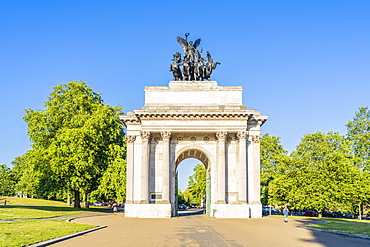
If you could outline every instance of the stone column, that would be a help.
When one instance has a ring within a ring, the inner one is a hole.
[[[162,203],[170,203],[170,146],[171,132],[166,131],[162,131],[161,134],[163,141],[163,149],[162,170]]]
[[[149,141],[151,137],[151,133],[148,131],[141,131],[142,143],[142,152],[141,173],[141,179],[142,181],[141,186],[142,184],[141,193],[141,204],[148,204],[149,202],[149,157],[150,153],[149,148]]]
[[[237,169],[236,177],[237,181],[238,201],[240,203],[246,203],[247,201],[247,150],[246,143],[248,135],[248,131],[240,131],[237,133],[237,137],[239,141],[239,161],[237,164]]]
[[[128,135],[126,136],[127,146],[127,158],[126,177],[126,203],[128,204],[133,203],[133,198],[134,178],[134,143],[136,139],[136,136],[132,135]]]
[[[226,181],[225,176],[225,167],[226,163],[225,146],[225,141],[227,136],[227,132],[225,131],[221,131],[216,133],[216,139],[218,140],[218,144],[217,171],[217,184],[216,182],[217,190],[217,199],[216,203],[220,204],[224,204],[225,202],[225,185]]]
[[[250,137],[249,135],[248,156],[248,203],[253,204],[260,203],[260,144],[261,136],[259,135],[251,135]]]

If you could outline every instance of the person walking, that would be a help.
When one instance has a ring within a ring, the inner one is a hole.
[[[283,211],[284,217],[284,222],[287,223],[288,223],[288,220],[289,210],[287,205],[285,205],[285,207]]]
[[[116,205],[114,205],[113,208],[114,215],[116,215],[118,210]]]

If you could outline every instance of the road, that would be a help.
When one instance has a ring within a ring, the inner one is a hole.
[[[99,216],[90,217],[77,219],[71,222],[97,225],[101,226],[104,225],[108,227],[51,245],[52,246],[102,246],[106,247],[115,246],[225,246],[277,246],[293,247],[302,246],[334,246],[338,247],[359,246],[370,246],[370,240],[348,237],[335,234],[314,231],[300,227],[304,225],[311,224],[318,221],[308,219],[290,218],[288,223],[283,223],[283,218],[277,217],[265,217],[261,219],[214,219],[202,214],[197,209],[191,209],[180,211],[180,217],[168,219],[147,219],[127,218],[123,217],[123,213],[118,213],[116,216],[111,213],[103,213]]]

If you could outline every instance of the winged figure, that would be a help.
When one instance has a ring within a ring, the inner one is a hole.
[[[182,46],[185,56],[186,57],[188,58],[190,62],[194,62],[195,60],[195,55],[197,50],[196,49],[200,44],[201,40],[200,38],[195,41],[194,43],[191,41],[187,42],[187,39],[181,38],[183,37],[178,36],[177,39],[178,43]]]
[[[210,80],[211,74],[214,69],[221,63],[218,62],[214,62],[209,52],[207,52],[207,59],[203,58],[201,54],[204,49],[198,50],[196,49],[200,46],[201,38],[197,39],[194,43],[191,41],[188,42],[188,36],[191,34],[187,33],[185,35],[185,39],[179,36],[177,37],[177,41],[181,46],[183,50],[184,54],[183,59],[181,58],[181,54],[178,52],[173,55],[174,59],[172,61],[174,62],[170,65],[170,69],[173,73],[173,80],[176,81],[182,80],[185,81],[197,81]]]

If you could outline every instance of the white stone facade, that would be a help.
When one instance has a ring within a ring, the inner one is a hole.
[[[127,188],[125,212],[125,217],[154,218],[168,218],[175,215],[176,211],[175,194],[175,184],[176,170],[179,163],[186,158],[197,158],[205,165],[211,177],[210,190],[210,216],[218,218],[256,218],[261,217],[260,188],[260,127],[267,119],[268,115],[260,115],[259,111],[246,109],[242,102],[242,86],[218,86],[216,81],[185,82],[181,81],[170,81],[169,86],[145,87],[145,104],[141,110],[135,110],[119,117],[127,129]]]

